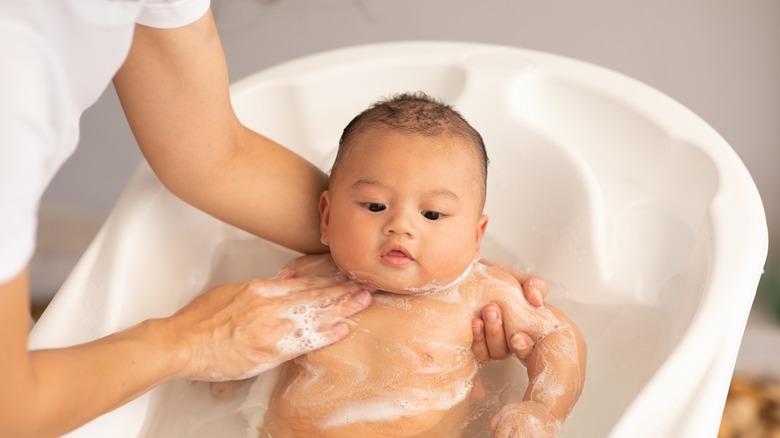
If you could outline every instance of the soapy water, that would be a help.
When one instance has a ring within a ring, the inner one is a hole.
[[[585,338],[588,350],[587,373],[583,395],[562,427],[562,437],[589,436],[605,436],[666,356],[674,341],[670,324],[660,322],[671,321],[663,303],[654,306],[640,303],[609,304],[580,302],[569,297],[582,294],[571,294],[567,287],[547,278],[551,293],[546,301],[560,309],[575,322]],[[256,437],[279,373],[279,368],[274,368],[253,379],[242,382],[228,397],[214,397],[208,382],[175,381],[163,385],[152,392],[141,436],[173,438],[182,437]],[[479,438],[488,437],[487,422],[504,404],[521,399],[527,385],[526,369],[515,358],[489,363],[478,371],[487,392],[485,400],[473,400],[470,421],[463,436]],[[210,279],[214,283],[274,275],[294,253],[272,247],[278,253],[268,254],[269,248],[259,247],[252,241],[228,241],[219,249]],[[483,240],[486,257],[495,260],[512,260],[511,254],[502,253],[501,246],[488,238]],[[275,265],[259,262],[267,259],[279,260]],[[267,272],[257,272],[257,266],[264,266]],[[404,306],[403,300],[395,300],[396,305]],[[470,326],[470,321],[463,321],[464,325]],[[528,267],[512,265],[519,269]]]
[[[550,303],[562,310],[575,321],[586,339],[588,350],[587,376],[582,397],[562,427],[561,436],[605,436],[666,354],[668,337],[662,324],[657,324],[660,317],[658,309],[637,305],[606,306],[551,299]],[[175,381],[164,385],[154,392],[141,436],[173,438],[180,437],[256,437],[278,375],[278,368],[239,384],[230,396],[218,398],[212,395],[208,382]],[[471,400],[472,406],[469,423],[463,436],[479,438],[490,437],[486,423],[503,405],[520,400],[528,383],[525,368],[514,358],[503,361],[494,361],[482,367],[478,372],[488,395],[482,400]]]

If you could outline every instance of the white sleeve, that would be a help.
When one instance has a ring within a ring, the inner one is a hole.
[[[149,0],[145,2],[136,23],[157,28],[175,28],[184,26],[192,23],[203,16],[210,6],[210,0]]]
[[[84,110],[97,99],[126,57],[132,38],[134,23],[160,28],[172,28],[184,26],[201,18],[210,7],[210,0],[56,0],[28,0],[8,1],[0,0],[0,132],[0,284],[14,278],[28,264],[34,251],[38,209],[41,196],[54,174],[75,148],[78,141],[79,118]]]
[[[8,38],[8,33],[0,32],[0,59],[8,60],[0,71],[0,163],[0,283],[4,283],[18,275],[29,262],[34,250],[39,199],[48,181],[48,164],[56,137],[60,136],[61,130],[56,119],[48,116],[62,109],[51,79],[46,72],[52,70],[43,55],[30,45],[28,39]]]

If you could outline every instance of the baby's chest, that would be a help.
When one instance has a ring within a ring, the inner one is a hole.
[[[458,303],[449,303],[432,300],[422,300],[416,297],[378,296],[370,308],[351,318],[355,323],[350,330],[350,334],[346,339],[323,351],[328,356],[321,359],[325,361],[346,361],[359,360],[367,365],[375,374],[411,373],[421,379],[455,373],[460,377],[471,372],[470,367],[474,360],[471,350],[472,337],[470,325],[471,310]]]
[[[375,303],[369,309],[354,316],[356,336],[363,338],[357,341],[370,343],[374,340],[391,339],[399,343],[410,340],[422,339],[455,345],[465,346],[471,344],[471,331],[470,326],[471,310],[459,302],[452,303],[421,297],[408,297],[392,295],[375,296]]]

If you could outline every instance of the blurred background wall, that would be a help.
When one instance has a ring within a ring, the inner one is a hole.
[[[658,0],[651,2],[616,0],[575,1],[485,0],[211,0],[226,53],[232,82],[269,66],[301,56],[350,45],[399,40],[452,40],[501,44],[550,52],[598,64],[628,75],[657,88],[693,110],[716,129],[739,154],[754,177],[764,202],[769,223],[771,254],[780,255],[780,132],[780,3],[776,0]],[[83,116],[81,146],[55,179],[46,194],[41,207],[39,246],[32,267],[34,301],[46,301],[58,288],[100,226],[141,158],[112,88],[108,89],[96,104]]]

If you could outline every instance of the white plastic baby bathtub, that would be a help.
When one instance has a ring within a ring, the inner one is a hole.
[[[341,129],[353,116],[380,97],[403,91],[423,90],[454,104],[485,137],[491,161],[486,212],[491,216],[482,255],[544,277],[552,287],[548,301],[568,312],[582,329],[590,350],[585,393],[564,427],[565,437],[612,437],[714,436],[745,324],[766,255],[767,231],[761,200],[749,174],[730,146],[706,123],[674,100],[636,81],[600,67],[549,54],[506,47],[462,43],[410,42],[356,47],[311,56],[263,71],[232,85],[235,109],[245,124],[277,140],[327,170],[332,162]],[[99,337],[149,318],[172,314],[208,286],[224,281],[272,275],[295,254],[232,228],[180,202],[162,187],[146,165],[140,166],[108,220],[33,331],[30,343],[33,348],[69,345]],[[136,436],[150,431],[149,422],[169,388],[164,386],[76,431],[73,436]],[[208,425],[203,405],[197,418],[179,409],[180,434],[206,436],[220,426]]]

